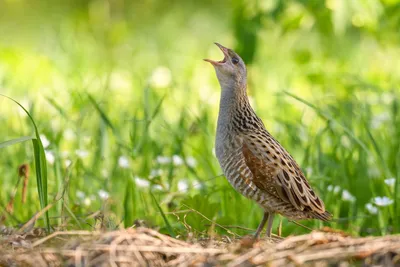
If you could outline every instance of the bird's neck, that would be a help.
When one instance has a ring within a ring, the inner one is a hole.
[[[230,85],[233,87],[229,87],[221,85],[221,94],[219,111],[218,122],[218,126],[217,131],[221,132],[222,131],[227,130],[232,122],[233,117],[241,110],[250,107],[250,106],[247,94],[247,90],[246,85],[238,86],[240,85]]]

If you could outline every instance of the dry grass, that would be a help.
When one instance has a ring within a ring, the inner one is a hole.
[[[298,266],[302,265],[317,266],[326,266],[330,264],[352,263],[361,262],[365,265],[400,266],[400,235],[379,237],[353,238],[342,233],[330,232],[315,232],[305,235],[289,237],[285,239],[263,240],[255,242],[248,238],[226,241],[207,240],[202,242],[194,241],[190,243],[169,237],[147,228],[130,229],[110,232],[100,232],[78,231],[56,232],[45,237],[42,231],[35,229],[23,235],[3,228],[0,245],[0,265],[5,266],[149,266],[256,266],[260,265],[279,266]]]

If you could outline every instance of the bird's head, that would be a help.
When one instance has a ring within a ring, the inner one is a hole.
[[[214,66],[219,82],[222,88],[228,87],[245,87],[246,85],[247,76],[246,67],[242,59],[232,50],[223,46],[219,43],[215,43],[221,50],[223,52],[224,56],[223,60],[219,61],[215,61],[208,59],[203,59],[210,63]]]

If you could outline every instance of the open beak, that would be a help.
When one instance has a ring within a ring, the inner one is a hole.
[[[215,66],[220,65],[226,62],[226,61],[229,56],[228,52],[228,48],[225,47],[218,43],[214,43],[220,48],[220,50],[223,52],[224,56],[223,60],[219,61],[215,61],[208,59],[204,59],[204,61],[206,61],[210,63]]]

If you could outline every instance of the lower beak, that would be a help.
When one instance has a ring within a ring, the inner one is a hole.
[[[213,65],[217,65],[222,63],[223,62],[217,61],[216,61],[209,59],[203,59],[203,60],[212,64]]]
[[[219,43],[215,43],[220,49],[223,52],[224,56],[223,60],[219,61],[216,61],[208,59],[204,59],[204,61],[206,61],[214,65],[214,66],[223,64],[224,63],[225,63],[227,58],[229,57],[228,53],[228,49],[220,44]]]

